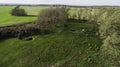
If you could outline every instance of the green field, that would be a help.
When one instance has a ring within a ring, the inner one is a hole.
[[[89,65],[90,63],[92,67],[96,67],[94,65],[100,64],[99,63],[97,59],[96,61],[97,54],[99,51],[101,45],[101,41],[98,36],[93,35],[93,33],[89,32],[89,35],[87,32],[88,31],[92,28],[92,25],[88,24],[80,23],[67,23],[68,27],[62,31],[57,33],[53,33],[46,35],[40,35],[30,36],[36,39],[33,40],[31,41],[18,40],[20,39],[14,38],[3,40],[1,40],[0,45],[0,63],[1,67],[30,67],[28,66],[35,67],[47,67],[48,64],[48,67],[54,66],[67,67],[72,67],[70,66],[77,67],[89,67]],[[86,32],[83,32],[82,31],[83,28],[87,29],[86,30]],[[91,63],[95,61],[97,62],[94,64]],[[71,31],[71,30],[75,30],[76,31]]]
[[[10,13],[10,11],[16,6],[0,6],[0,20],[1,18],[0,22],[0,26],[10,25],[14,24],[27,22],[31,21],[35,21],[36,19],[36,17],[28,16],[21,17],[23,16],[19,17],[21,16],[12,16]],[[31,7],[29,6],[21,6],[22,9],[23,7],[26,11],[28,15],[36,15],[37,16],[40,10],[42,9],[49,8],[47,7],[38,7],[40,6],[36,7],[32,6]]]

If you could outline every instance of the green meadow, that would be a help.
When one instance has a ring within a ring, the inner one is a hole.
[[[25,16],[23,17],[23,16],[13,16],[10,13],[13,8],[15,8],[15,6],[0,6],[0,18],[1,20],[0,20],[0,26],[5,26],[5,25],[12,25],[12,24],[25,23],[25,22],[35,21],[36,20],[36,17],[34,17],[38,15],[38,14],[41,10],[49,7],[39,7],[39,6],[38,7],[37,6],[35,7],[35,6],[31,6],[31,7],[30,6],[21,6],[21,8],[25,9],[28,15],[28,16]],[[32,17],[31,15],[33,15]],[[36,15],[34,16],[34,15]]]

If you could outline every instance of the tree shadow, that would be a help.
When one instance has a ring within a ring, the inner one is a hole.
[[[22,16],[17,16],[20,17],[37,17],[37,15],[24,15]]]
[[[75,22],[84,23],[88,22],[88,20],[82,19],[77,20],[79,19],[69,19],[66,21],[71,22]]]
[[[28,16],[24,16],[27,17],[37,17],[37,15],[26,15]]]
[[[17,37],[13,36],[10,36],[8,37],[0,37],[0,42],[2,42],[6,40],[6,39],[15,38]]]

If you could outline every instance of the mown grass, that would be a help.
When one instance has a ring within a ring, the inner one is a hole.
[[[102,40],[92,32],[89,32],[90,29],[92,29],[92,25],[91,24],[83,23],[77,23],[69,22],[65,28],[65,29],[60,31],[60,32],[53,33],[45,35],[38,35],[30,36],[34,38],[35,39],[30,41],[20,40],[16,38],[12,38],[3,40],[0,41],[0,67],[53,67],[51,66],[58,67],[101,67],[99,62],[97,56],[99,52],[100,47],[102,43]],[[86,29],[85,30],[83,33],[82,29]]]
[[[12,16],[10,13],[10,11],[16,6],[0,6],[0,26],[10,25],[14,24],[23,23],[31,21],[35,21],[36,19],[36,17],[35,17],[39,12],[41,9],[44,9],[48,7],[43,7],[37,6],[39,7],[30,6],[32,7],[28,6],[21,6],[21,8],[24,8],[28,14],[28,16]],[[34,17],[34,15],[35,15],[35,16]]]

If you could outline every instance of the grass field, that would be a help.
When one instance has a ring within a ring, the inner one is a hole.
[[[23,16],[19,17],[21,16],[14,16],[10,15],[10,11],[16,6],[0,6],[0,20],[1,18],[0,22],[0,26],[2,26],[14,24],[27,22],[36,20],[36,17],[32,16],[27,16],[21,17]],[[21,8],[24,8],[28,14],[29,15],[36,15],[37,17],[37,15],[41,9],[44,9],[49,7],[43,7],[37,6],[39,7],[30,6],[32,7],[26,6],[21,6]]]
[[[99,64],[98,60],[96,60],[97,54],[99,51],[101,44],[101,38],[100,40],[98,36],[93,35],[93,33],[89,32],[89,35],[87,31],[89,31],[92,27],[92,25],[91,24],[77,23],[71,23],[73,22],[66,24],[69,26],[62,31],[57,33],[53,33],[46,35],[40,35],[30,36],[36,39],[29,41],[20,40],[16,38],[12,38],[4,40],[1,40],[0,45],[0,63],[1,67],[37,67],[51,67],[53,66],[58,67],[56,66],[65,67],[89,67],[89,63],[91,66],[92,67],[97,67],[95,66]],[[83,30],[85,27],[86,32],[82,32],[82,28]],[[93,64],[94,60],[96,63]],[[70,31],[73,30],[75,31]]]
[[[91,8],[72,8],[69,16],[74,18],[75,20],[78,19],[83,19],[81,20],[87,19],[86,23],[81,23],[77,21],[68,21],[66,24],[65,28],[62,29],[64,30],[57,29],[57,31],[53,33],[47,34],[35,35],[27,37],[25,39],[21,40],[17,38],[13,38],[1,39],[0,42],[0,67],[113,67],[111,66],[116,67],[118,66],[119,67],[119,58],[115,59],[115,61],[118,60],[118,62],[114,62],[113,57],[109,56],[100,56],[103,54],[101,50],[101,46],[103,46],[104,40],[100,36],[95,33],[96,32],[98,33],[98,29],[97,31],[95,30],[102,26],[97,26],[93,24],[103,24],[103,26],[106,25],[106,26],[101,28],[104,30],[107,26],[106,21],[108,23],[116,21],[117,23],[119,20],[119,8],[110,8],[110,10],[107,8],[100,8],[102,9],[95,8],[97,9]],[[47,8],[49,7],[33,6],[22,6],[19,8],[23,8],[27,11],[28,15],[29,16],[11,16],[10,13],[11,9],[12,9],[16,6],[0,6],[0,26],[12,25],[13,24],[23,23],[36,20],[37,18],[38,17],[34,17],[43,9]],[[117,30],[116,26],[109,29],[108,33],[110,31],[112,31],[110,29],[113,29],[113,31]],[[33,40],[28,41],[24,40],[28,38],[33,38]],[[108,27],[113,26],[108,24]],[[115,49],[114,53],[117,53]],[[116,40],[115,42],[118,41],[120,40]],[[112,20],[109,19],[113,18],[112,19]],[[116,18],[118,19],[113,19]],[[110,61],[110,65],[109,63]]]

